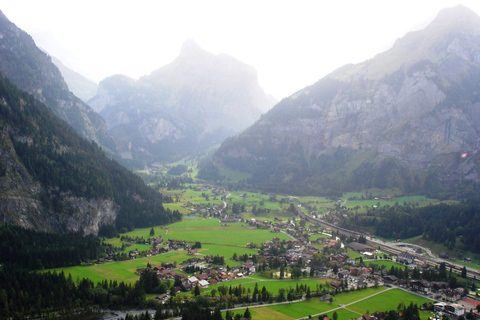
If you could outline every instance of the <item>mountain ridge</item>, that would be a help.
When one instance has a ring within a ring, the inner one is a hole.
[[[426,27],[422,30],[414,31],[407,33],[404,37],[397,39],[391,49],[378,54],[373,58],[361,63],[345,65],[332,72],[329,76],[343,80],[348,80],[355,74],[361,72],[364,77],[371,79],[378,79],[386,75],[399,69],[402,65],[407,69],[417,62],[425,59],[432,60],[432,58],[439,59],[445,58],[429,51],[434,47],[429,41],[438,41],[438,34],[444,33],[442,36],[446,37],[453,33],[469,37],[465,41],[471,40],[471,36],[478,36],[480,33],[480,22],[476,13],[470,9],[462,5],[458,5],[451,8],[447,8],[439,12],[434,20]],[[470,42],[472,46],[476,42]]]
[[[432,24],[397,41],[392,48],[362,63],[342,67],[311,85],[284,99],[240,135],[227,139],[213,156],[213,161],[203,168],[200,176],[221,179],[223,167],[250,174],[250,182],[258,187],[273,191],[305,193],[324,193],[375,187],[399,187],[406,192],[446,189],[465,181],[480,182],[479,167],[477,160],[478,142],[480,138],[479,89],[476,84],[480,79],[480,48],[469,40],[478,38],[479,17],[472,18],[472,11],[464,6],[443,10]],[[440,20],[455,21],[463,13],[469,18],[461,20],[467,26],[451,29],[449,33],[442,29],[434,34],[434,25],[449,26]],[[386,60],[400,56],[400,61],[390,62],[386,71],[381,68]],[[404,56],[404,52],[412,45],[413,56]],[[460,159],[459,155],[465,152],[470,154],[467,159]],[[428,40],[411,42],[411,38]]]
[[[113,147],[113,141],[108,137],[104,120],[86,104],[71,93],[60,72],[49,56],[36,46],[33,38],[14,24],[0,10],[0,71],[21,89],[33,95],[40,101],[52,109],[57,116],[66,121],[81,135],[100,144],[109,150]]]

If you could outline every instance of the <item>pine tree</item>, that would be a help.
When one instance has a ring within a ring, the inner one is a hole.
[[[198,283],[195,287],[194,292],[195,296],[199,296],[200,294],[200,289],[198,285]]]
[[[250,311],[249,311],[248,307],[247,307],[244,313],[244,317],[250,320],[252,318],[251,315]]]

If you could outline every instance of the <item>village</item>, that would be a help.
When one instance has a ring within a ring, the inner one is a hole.
[[[278,218],[273,222],[254,220],[244,221],[232,215],[223,215],[219,221],[225,227],[232,223],[243,222],[248,224],[247,228],[269,229],[273,236],[271,240],[260,244],[246,243],[246,247],[257,249],[257,253],[253,255],[242,255],[230,257],[222,257],[206,255],[197,250],[201,245],[198,241],[194,244],[172,239],[165,240],[161,237],[154,237],[146,240],[136,239],[152,246],[150,250],[139,252],[135,250],[129,251],[128,260],[155,255],[172,251],[185,250],[189,258],[179,264],[169,263],[137,269],[138,274],[150,270],[155,272],[160,280],[168,280],[174,283],[170,291],[158,295],[155,299],[165,304],[172,298],[184,292],[194,292],[197,287],[204,290],[214,286],[258,273],[273,279],[282,279],[310,277],[327,279],[329,287],[318,294],[317,298],[323,301],[332,301],[337,293],[378,286],[397,287],[429,298],[437,302],[431,306],[422,306],[440,314],[455,318],[463,315],[470,310],[476,310],[480,302],[469,296],[469,288],[451,286],[450,282],[422,279],[419,275],[437,272],[425,264],[418,264],[413,255],[407,252],[395,255],[382,252],[367,244],[357,242],[358,239],[342,239],[333,235],[329,227],[322,230],[323,236],[310,240],[318,230],[313,233],[304,227],[297,225],[290,220],[283,221]],[[382,261],[398,262],[398,268],[380,268]],[[286,233],[291,239],[281,240],[274,233]],[[225,265],[226,258],[236,262],[235,266]],[[127,245],[133,245],[135,239],[128,239]],[[350,258],[354,251],[356,258]]]
[[[437,313],[456,318],[471,310],[475,311],[480,304],[475,295],[476,288],[467,288],[459,286],[444,279],[426,279],[425,275],[437,273],[436,269],[416,259],[416,254],[407,250],[395,254],[380,250],[367,244],[364,238],[341,236],[328,227],[321,228],[306,225],[306,220],[294,215],[288,218],[275,217],[269,220],[253,218],[245,220],[235,211],[242,212],[246,209],[238,204],[226,204],[228,194],[225,190],[206,186],[198,190],[206,200],[210,197],[222,199],[223,204],[200,204],[186,201],[182,207],[189,209],[191,216],[215,219],[225,228],[240,222],[244,228],[268,230],[272,233],[272,239],[262,243],[246,242],[245,247],[257,250],[256,254],[225,257],[206,255],[202,253],[200,242],[185,241],[177,239],[167,239],[168,234],[147,239],[142,238],[136,239],[124,238],[124,247],[145,244],[152,246],[148,251],[131,250],[123,259],[134,259],[182,250],[186,252],[188,258],[181,262],[166,263],[137,269],[138,275],[147,270],[155,272],[160,280],[173,282],[170,291],[157,295],[156,300],[164,304],[175,297],[184,298],[200,289],[208,292],[222,284],[227,285],[235,280],[257,274],[274,280],[308,278],[326,279],[328,286],[315,294],[316,298],[326,302],[333,302],[335,294],[372,287],[396,287],[428,298],[436,302],[431,306],[421,306]],[[340,201],[328,211],[335,217],[336,208],[343,208]],[[119,253],[111,252],[106,261],[118,259]],[[383,260],[386,264],[396,262],[396,267],[389,268],[383,267]],[[287,235],[289,239],[280,240],[279,233]],[[375,319],[374,315],[365,315],[365,320]],[[376,314],[376,319],[382,319],[381,312]],[[295,213],[299,208],[293,207],[290,212]]]

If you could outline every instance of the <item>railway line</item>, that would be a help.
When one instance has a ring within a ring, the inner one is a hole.
[[[415,261],[428,264],[429,266],[438,267],[441,263],[445,263],[448,271],[451,267],[451,271],[460,275],[464,266],[454,262],[434,257],[427,256],[405,249],[406,244],[399,244],[390,243],[380,240],[375,239],[363,233],[343,228],[330,223],[323,220],[314,218],[304,213],[301,209],[297,208],[299,216],[316,225],[324,227],[328,227],[337,232],[348,237],[353,236],[357,237],[364,236],[367,240],[368,244],[385,251],[398,255],[402,253],[406,253],[415,258]],[[472,269],[467,268],[467,278],[472,279],[480,279],[480,270]],[[409,245],[413,248],[420,248],[419,246],[413,245]],[[426,249],[422,248],[420,249],[424,250]]]

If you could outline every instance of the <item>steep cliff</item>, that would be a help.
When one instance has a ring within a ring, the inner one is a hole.
[[[224,167],[251,174],[249,181],[266,189],[306,193],[326,193],[370,187],[399,187],[406,191],[445,188],[468,181],[480,182],[480,169],[477,155],[480,137],[480,18],[468,8],[460,6],[443,10],[432,23],[423,30],[410,33],[398,40],[392,48],[363,63],[344,66],[316,83],[283,100],[241,135],[226,140],[215,154],[213,161],[202,170],[203,176],[221,178]]]
[[[227,55],[216,55],[206,52],[190,39],[182,47],[180,55],[171,63],[136,81],[125,76],[119,75],[109,77],[100,83],[97,95],[88,103],[103,116],[107,123],[109,135],[116,141],[116,149],[122,158],[137,166],[157,161],[173,160],[202,151],[222,141],[228,136],[239,132],[250,125],[276,102],[273,98],[265,94],[259,86],[256,71],[251,67]]]

